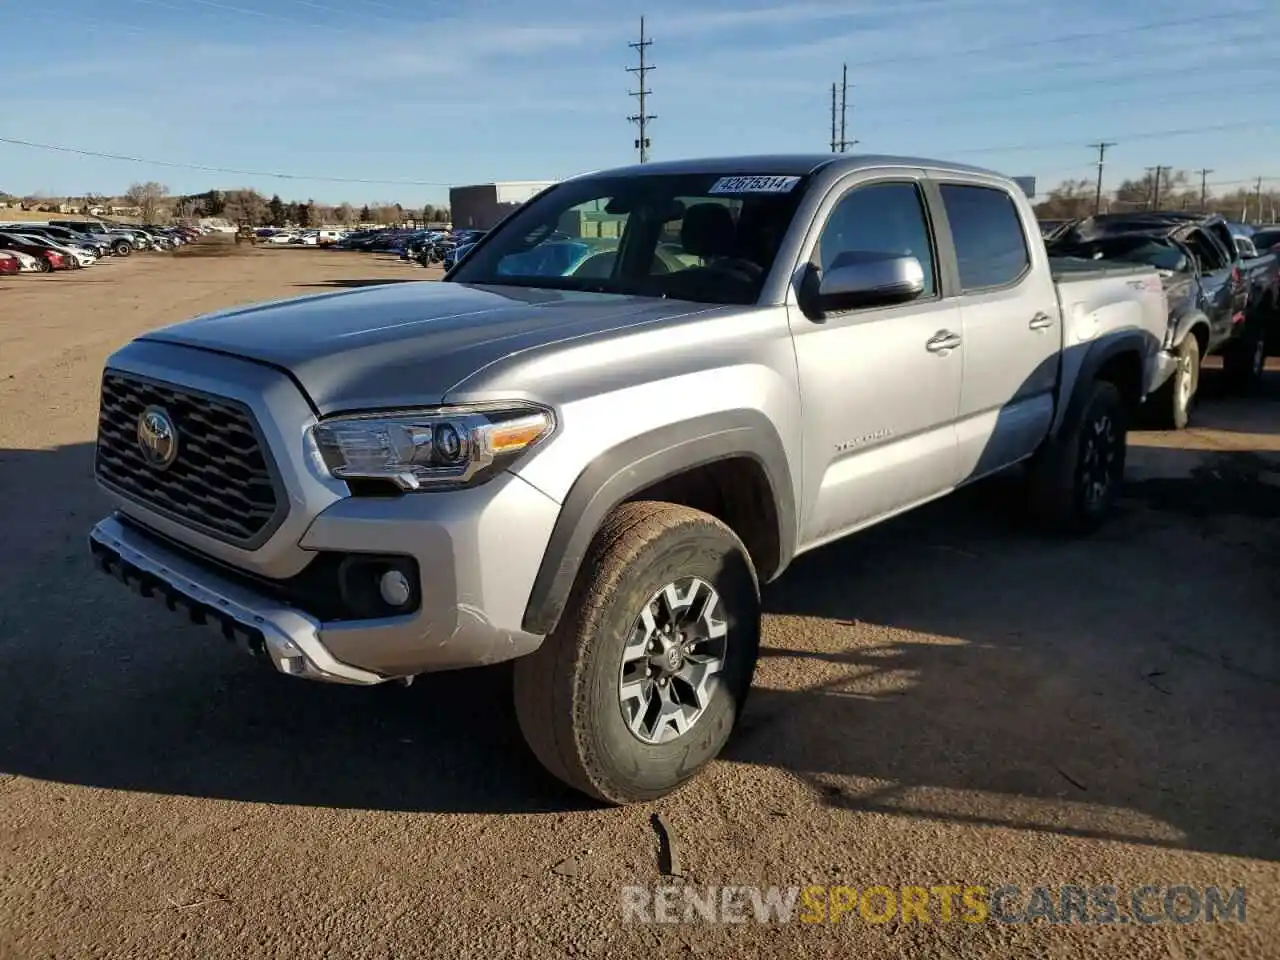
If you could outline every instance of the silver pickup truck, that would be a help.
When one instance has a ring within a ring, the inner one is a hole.
[[[661,163],[582,176],[551,187],[514,212],[441,282],[396,284],[229,310],[148,333],[110,356],[103,376],[95,474],[116,505],[89,537],[99,567],[200,622],[211,622],[286,675],[364,685],[512,659],[518,723],[535,754],[555,776],[601,801],[619,803],[663,796],[712,760],[726,743],[751,685],[760,634],[760,590],[799,555],[1001,470],[1022,464],[1030,515],[1055,531],[1087,531],[1104,519],[1123,476],[1127,425],[1153,383],[1168,310],[1155,269],[1050,263],[1025,195],[1009,178],[967,167],[915,159],[819,154]]]

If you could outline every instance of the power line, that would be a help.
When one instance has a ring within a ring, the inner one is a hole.
[[[1274,128],[1280,126],[1280,121],[1264,121],[1260,122],[1251,120],[1205,126],[1125,133],[1126,141],[1177,137],[1246,128]],[[976,154],[1031,151],[1075,146],[1079,141],[1058,141],[1052,142],[1007,145],[1000,147],[973,148],[955,151],[951,153],[969,155]]]
[[[936,61],[943,56],[951,59],[972,54],[985,53],[1011,48],[1020,50],[1055,44],[1097,39],[1108,39],[1116,36],[1211,22],[1221,23],[1224,14],[1218,13],[1174,20],[1161,20],[1104,30],[1054,36],[1033,40],[987,44],[958,50],[947,50],[944,55],[936,53],[886,57],[854,62],[855,67],[895,65],[904,63]],[[1270,6],[1234,11],[1234,15],[1242,17],[1273,12]]]
[[[647,97],[653,93],[647,87],[647,74],[656,68],[646,63],[646,50],[654,42],[646,37],[645,18],[641,16],[640,25],[640,41],[627,44],[632,48],[637,50],[639,55],[639,66],[625,68],[630,72],[638,75],[639,89],[629,95],[639,98],[639,112],[628,117],[629,122],[638,123],[639,135],[634,145],[639,152],[639,163],[647,162],[650,143],[647,133],[648,121],[657,119],[656,115],[647,114]]]
[[[386,180],[293,174],[277,172],[247,170],[131,156],[94,151],[65,146],[40,143],[16,138],[0,137],[0,143],[97,158],[172,168],[245,176],[305,181],[381,185],[422,186],[449,187],[452,183],[414,180]]]

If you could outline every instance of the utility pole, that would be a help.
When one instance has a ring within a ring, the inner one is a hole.
[[[628,121],[639,124],[639,136],[635,141],[635,146],[639,153],[640,164],[647,162],[650,143],[647,133],[648,122],[658,117],[647,113],[647,97],[653,93],[647,86],[647,74],[655,68],[647,63],[646,50],[654,42],[646,36],[644,16],[640,22],[640,41],[628,43],[630,47],[637,50],[639,55],[639,67],[627,67],[627,71],[638,75],[639,91],[633,91],[630,95],[639,98],[639,112],[628,117]]]
[[[1256,191],[1257,215],[1259,224],[1263,221],[1262,212],[1262,199],[1263,177],[1259,176],[1256,182]]]
[[[1196,171],[1201,177],[1200,207],[1202,212],[1207,209],[1207,176],[1215,171],[1212,169],[1204,168]]]
[[[847,64],[843,64],[842,69],[841,96],[840,105],[840,134],[838,144],[840,153],[846,153],[848,147],[859,142],[856,140],[849,141],[846,136],[847,108],[847,92],[848,88],[847,75]]]
[[[1171,171],[1172,167],[1160,166],[1145,168],[1147,173],[1154,176],[1153,186],[1153,190],[1150,209],[1155,210],[1159,208],[1161,184],[1165,171]]]
[[[830,147],[833,154],[837,152],[837,85],[832,82],[831,91],[831,136]]]
[[[1097,163],[1097,175],[1094,212],[1095,216],[1101,213],[1102,188],[1103,184],[1103,170],[1105,162],[1105,156],[1107,148],[1118,145],[1114,142],[1103,142],[1089,145],[1099,151]]]

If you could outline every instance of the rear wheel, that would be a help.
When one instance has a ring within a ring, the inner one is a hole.
[[[1032,460],[1028,481],[1029,513],[1038,526],[1050,532],[1066,534],[1088,533],[1100,526],[1114,507],[1123,479],[1127,447],[1127,410],[1118,388],[1110,382],[1094,381],[1074,423],[1064,424],[1061,432]]]
[[[39,273],[47,273],[52,272],[53,268],[51,262],[47,259],[41,256],[37,261],[38,264],[37,269]]]
[[[607,518],[591,545],[559,623],[536,652],[515,662],[515,708],[522,732],[535,755],[556,777],[593,798],[616,804],[656,799],[675,789],[709,763],[725,745],[749,690],[758,652],[760,608],[757,578],[744,546],[727,526],[705,513],[665,502],[624,503]]]
[[[112,244],[112,251],[114,255],[121,257],[127,257],[131,255],[133,251],[133,245],[129,242],[125,240],[119,240]]]

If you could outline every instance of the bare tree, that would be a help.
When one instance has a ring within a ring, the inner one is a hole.
[[[1038,217],[1045,219],[1065,219],[1083,217],[1091,214],[1095,196],[1095,184],[1087,179],[1069,179],[1061,183],[1050,191],[1046,199],[1035,205],[1035,210]]]
[[[350,225],[355,219],[355,212],[350,204],[344,202],[337,207],[333,212],[333,216],[336,222],[344,226]]]
[[[267,215],[268,201],[256,191],[248,188],[225,191],[223,198],[223,215],[232,221],[245,220],[255,225],[263,223]]]
[[[159,216],[161,203],[169,194],[169,187],[153,181],[143,183],[135,183],[131,185],[125,195],[130,205],[137,207],[144,223],[155,223]]]

